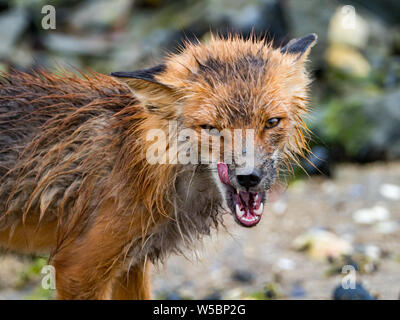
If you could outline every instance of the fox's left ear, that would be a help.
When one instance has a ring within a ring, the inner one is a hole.
[[[313,33],[298,39],[293,39],[288,42],[285,46],[281,48],[280,52],[284,54],[287,53],[296,56],[296,61],[303,58],[307,57],[310,51],[311,47],[312,47],[316,44],[317,40],[317,34]]]
[[[177,99],[176,90],[170,86],[162,83],[155,78],[164,72],[166,68],[164,64],[161,64],[154,67],[146,69],[129,72],[114,72],[110,75],[120,79],[128,85],[138,99],[146,108],[150,112],[158,112],[158,110],[164,106],[172,104]]]

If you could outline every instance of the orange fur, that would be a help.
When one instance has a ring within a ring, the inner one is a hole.
[[[251,38],[246,40],[234,35],[225,39],[214,37],[206,44],[187,44],[178,54],[167,56],[164,70],[156,74],[151,81],[130,78],[122,79],[127,85],[111,77],[93,73],[78,76],[65,73],[59,76],[42,71],[30,75],[18,72],[5,75],[0,88],[0,130],[6,137],[3,143],[0,138],[0,220],[0,242],[5,248],[27,252],[49,251],[56,270],[56,282],[58,298],[65,299],[150,299],[149,263],[163,258],[171,252],[180,252],[182,243],[190,242],[209,232],[209,228],[220,220],[215,203],[221,200],[214,189],[208,187],[214,182],[208,172],[195,168],[172,164],[152,165],[146,162],[145,152],[153,142],[144,140],[149,129],[160,128],[167,131],[169,120],[179,120],[181,126],[199,131],[200,125],[209,124],[219,129],[254,128],[256,132],[256,143],[268,155],[279,149],[283,161],[306,150],[306,141],[302,133],[307,129],[302,119],[307,111],[307,88],[310,81],[303,65],[309,50],[302,55],[280,52],[262,39]],[[177,211],[187,205],[181,193],[191,189],[197,202],[204,201],[199,208],[188,207],[188,211],[196,211],[194,216],[187,218]],[[280,127],[269,131],[264,130],[266,121],[273,117],[283,118]],[[201,177],[192,182],[189,171]]]

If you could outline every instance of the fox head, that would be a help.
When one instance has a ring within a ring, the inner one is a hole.
[[[177,54],[169,55],[163,63],[152,68],[131,72],[117,72],[110,74],[119,78],[129,86],[139,102],[153,120],[154,126],[166,129],[167,123],[175,123],[177,130],[185,130],[184,139],[178,139],[178,150],[195,150],[198,163],[207,165],[220,192],[224,203],[230,210],[238,223],[249,228],[260,222],[267,190],[272,187],[278,174],[279,164],[298,154],[302,154],[307,145],[303,133],[307,129],[302,119],[307,111],[309,77],[305,69],[304,63],[317,38],[316,34],[310,34],[304,37],[292,40],[282,48],[273,48],[271,44],[262,39],[251,38],[245,39],[233,34],[226,39],[212,36],[207,44],[189,43]],[[167,144],[169,149],[173,145],[170,137]],[[205,140],[209,143],[206,147],[202,144]]]

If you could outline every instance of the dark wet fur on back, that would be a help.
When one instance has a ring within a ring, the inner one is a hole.
[[[41,206],[43,217],[54,220],[57,208],[61,203],[65,208],[72,204],[72,195],[86,178],[83,163],[92,161],[90,150],[96,150],[96,155],[100,157],[104,145],[112,138],[106,136],[114,134],[117,129],[111,128],[113,116],[123,108],[130,105],[135,101],[130,91],[123,85],[109,77],[98,74],[90,74],[90,76],[68,74],[61,76],[40,72],[29,74],[15,72],[2,77],[0,88],[0,227],[8,226],[19,219],[19,213],[23,210],[25,218],[29,211],[37,211]],[[98,170],[98,176],[113,160],[105,158],[101,168],[91,167]],[[50,216],[44,215],[44,211],[50,211]]]

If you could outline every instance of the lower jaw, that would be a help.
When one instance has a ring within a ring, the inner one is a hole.
[[[239,200],[240,206],[240,210],[237,206],[238,200],[238,195],[234,191],[232,194],[232,190],[228,190],[228,195],[230,199],[230,208],[236,222],[241,226],[248,228],[254,227],[261,221],[264,202],[265,197],[265,193],[261,192],[257,193],[260,199],[259,201],[259,205],[255,206],[250,209],[248,202],[246,207]]]
[[[235,221],[240,225],[244,227],[249,228],[256,226],[261,220],[261,216],[257,216],[256,219],[257,220],[245,221],[240,219],[240,218],[235,215]]]

